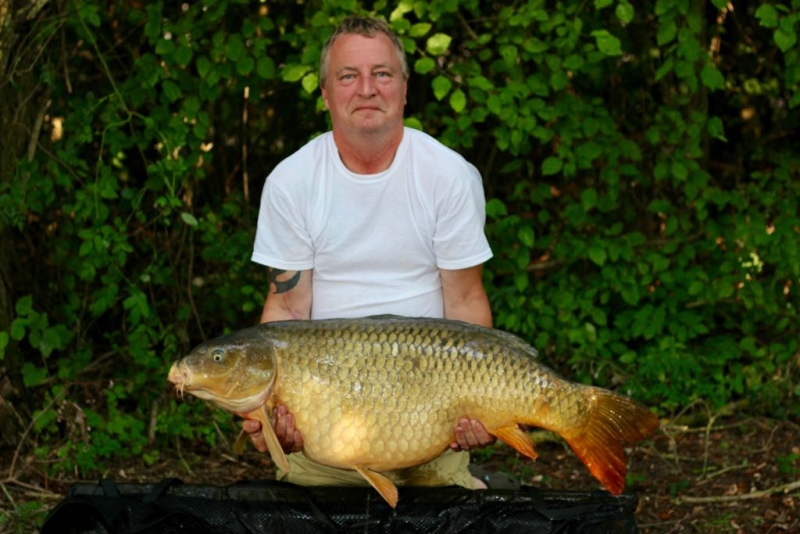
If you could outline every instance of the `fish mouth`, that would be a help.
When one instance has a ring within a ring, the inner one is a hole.
[[[185,369],[180,366],[179,362],[175,362],[171,368],[167,377],[168,381],[174,384],[180,398],[183,399],[185,386],[188,381],[188,374]]]

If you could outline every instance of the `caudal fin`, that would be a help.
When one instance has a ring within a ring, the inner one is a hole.
[[[593,401],[583,425],[569,429],[561,433],[578,457],[582,460],[594,477],[602,483],[605,488],[615,495],[620,494],[624,488],[627,465],[622,444],[636,442],[651,436],[659,427],[659,420],[649,409],[634,400],[601,388],[592,388]]]

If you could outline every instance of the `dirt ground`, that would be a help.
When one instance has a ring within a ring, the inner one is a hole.
[[[798,422],[748,418],[730,418],[695,427],[665,425],[655,437],[629,452],[628,491],[637,493],[639,500],[636,521],[642,534],[691,533],[800,533],[800,426]],[[149,468],[128,460],[103,474],[119,482],[156,482],[164,477],[178,477],[186,483],[227,485],[242,479],[270,478],[273,466],[268,458],[251,451],[239,457],[219,452],[193,452],[184,450],[182,455]],[[475,456],[475,461],[488,469],[512,473],[524,483],[546,489],[573,491],[595,490],[598,485],[562,441],[534,432],[539,459],[533,464],[502,443]],[[74,480],[66,478],[48,479],[37,465],[18,457],[15,472],[7,476],[14,450],[1,451],[4,480],[0,480],[0,533],[33,533],[46,511],[61,500]]]

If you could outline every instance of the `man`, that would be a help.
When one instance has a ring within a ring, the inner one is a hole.
[[[260,321],[349,317],[385,314],[455,319],[491,327],[490,305],[481,280],[482,265],[492,254],[484,234],[485,202],[479,173],[471,164],[427,135],[404,127],[403,116],[409,72],[402,44],[383,21],[355,16],[344,19],[325,45],[321,54],[320,86],[333,131],[320,135],[278,165],[265,182],[252,261],[268,266],[271,284]],[[480,423],[463,418],[454,422],[456,440],[445,454],[426,465],[386,474],[400,485],[459,485],[471,488],[487,486],[469,474],[467,450],[495,442]],[[275,409],[275,431],[289,458],[291,473],[278,473],[278,478],[304,485],[360,485],[366,483],[357,473],[318,465],[302,455],[303,439],[285,405]],[[246,421],[244,427],[260,451],[266,450],[258,421]]]

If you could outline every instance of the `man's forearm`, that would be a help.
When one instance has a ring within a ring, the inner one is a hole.
[[[261,315],[261,323],[286,320],[305,320],[310,319],[312,297],[311,286],[311,271],[287,271],[270,268],[270,288]]]
[[[492,327],[492,316],[489,304],[488,298],[485,294],[478,295],[472,298],[446,304],[445,307],[445,318],[449,319],[462,321],[487,327]]]

